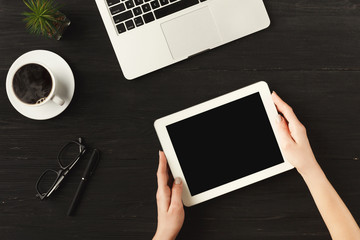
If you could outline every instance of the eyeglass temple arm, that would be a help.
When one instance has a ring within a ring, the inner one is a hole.
[[[81,145],[79,147],[79,152],[81,153],[84,149],[84,147],[82,143],[82,138],[80,137],[79,136],[78,141]]]
[[[84,152],[85,148],[82,144],[82,138],[80,137],[79,136],[78,141],[81,145],[79,146],[79,150],[80,154],[77,158],[71,165],[68,169],[63,172],[65,173],[61,173],[61,175],[58,180],[57,180],[55,184],[46,196],[47,197],[51,195],[53,191],[55,191],[59,186],[62,181],[69,171],[77,162],[80,158]]]
[[[62,182],[64,178],[67,174],[79,160],[84,152],[83,150],[81,153],[76,159],[66,170],[62,172],[60,177],[59,178],[56,182],[56,183],[49,193],[48,192],[47,197],[50,196],[51,193],[58,188],[61,182]]]
[[[54,186],[48,194],[46,195],[47,197],[51,195],[51,193],[57,189],[62,181],[63,181],[64,177],[64,175],[61,175]]]

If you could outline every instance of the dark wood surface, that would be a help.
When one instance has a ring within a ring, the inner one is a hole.
[[[26,10],[22,1],[0,0],[0,235],[2,240],[31,239],[151,239],[156,228],[156,174],[159,144],[153,125],[155,119],[258,81],[265,81],[294,108],[298,116],[307,128],[309,137],[318,160],[328,177],[358,221],[360,217],[360,177],[360,149],[360,0],[270,0],[264,1],[273,24],[267,29],[214,50],[132,81],[125,80],[121,71],[94,1],[90,0],[58,1],[64,4],[63,11],[73,22],[61,41],[48,40],[30,35],[25,31],[21,13]],[[300,175],[293,170],[194,207],[186,209],[186,219],[178,239],[330,239],[328,232]],[[45,121],[36,121],[25,118],[14,109],[7,98],[5,87],[6,74],[10,66],[21,54],[34,49],[50,50],[62,56],[72,68],[76,81],[75,95],[68,109],[56,118]],[[67,217],[66,212],[75,191],[86,162],[80,163],[51,198],[45,201],[35,198],[35,183],[39,175],[47,168],[57,168],[56,157],[59,148],[66,142],[80,136],[84,137],[88,145],[99,148],[102,152],[101,164],[87,188],[75,217]]]

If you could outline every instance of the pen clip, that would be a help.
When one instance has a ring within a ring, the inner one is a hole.
[[[99,160],[99,150],[95,149],[92,152],[91,156],[86,167],[83,175],[82,178],[84,181],[86,180],[92,175],[96,168],[98,164]]]
[[[100,153],[98,149],[94,149],[92,155],[90,155],[94,158],[97,158],[95,159],[94,159],[89,173],[89,176],[93,175],[93,174],[97,167],[99,163],[100,157]],[[91,162],[91,159],[90,160]]]

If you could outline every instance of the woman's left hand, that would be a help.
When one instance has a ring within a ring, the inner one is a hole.
[[[158,217],[158,223],[156,232],[153,240],[174,240],[178,234],[183,224],[185,215],[183,205],[181,198],[182,194],[182,182],[180,178],[176,178],[173,182],[171,188],[168,184],[169,180],[169,177],[166,158],[163,152],[161,150],[159,153],[159,165],[157,173],[158,188],[156,196],[157,201]]]

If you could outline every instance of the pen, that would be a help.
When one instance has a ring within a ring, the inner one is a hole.
[[[99,151],[98,149],[94,149],[92,153],[89,161],[86,167],[82,177],[79,185],[76,192],[71,204],[68,210],[67,215],[69,216],[73,214],[79,202],[81,196],[85,188],[87,182],[95,170],[98,164],[100,158],[99,157]]]

